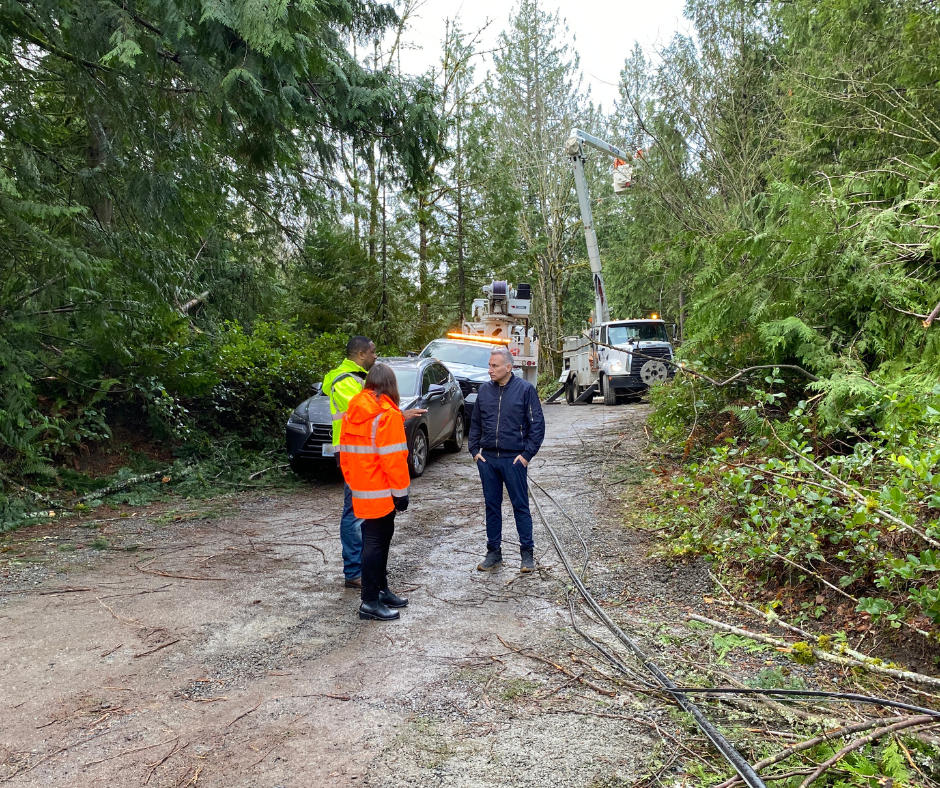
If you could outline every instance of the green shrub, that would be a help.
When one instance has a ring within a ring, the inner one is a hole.
[[[250,332],[236,322],[224,323],[220,332],[215,365],[217,381],[211,392],[211,403],[215,419],[220,427],[251,433],[256,429],[271,429],[281,426],[290,410],[309,394],[310,386],[342,360],[347,338],[332,334],[324,334],[314,339],[284,323],[258,321]]]

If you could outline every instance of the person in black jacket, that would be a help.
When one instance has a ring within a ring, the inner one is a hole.
[[[485,559],[477,566],[480,571],[491,571],[501,564],[502,513],[503,485],[507,489],[513,508],[521,549],[521,573],[534,571],[534,547],[532,521],[528,501],[527,466],[542,445],[545,430],[544,419],[537,392],[531,384],[513,374],[513,356],[506,347],[493,349],[489,362],[490,381],[480,387],[471,418],[469,436],[469,451],[477,465],[481,478],[486,508],[487,553]]]

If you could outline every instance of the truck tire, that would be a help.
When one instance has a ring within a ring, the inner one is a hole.
[[[617,404],[617,398],[614,390],[610,383],[608,376],[605,375],[601,377],[601,387],[605,406],[613,406]]]
[[[576,378],[572,376],[568,378],[565,384],[565,397],[567,405],[573,405],[578,395],[578,387],[576,382]]]

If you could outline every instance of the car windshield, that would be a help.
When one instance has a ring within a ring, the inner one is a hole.
[[[418,369],[406,367],[407,368],[393,367],[394,372],[397,380],[399,392],[402,401],[406,401],[414,396],[417,389],[417,381]]]
[[[608,343],[615,345],[625,344],[631,339],[643,341],[668,341],[664,325],[660,323],[635,323],[637,324],[613,325],[608,327]]]
[[[447,362],[460,363],[487,369],[491,352],[490,348],[468,343],[441,341],[437,341],[429,344],[427,348],[421,353],[421,357],[433,357],[446,364]]]

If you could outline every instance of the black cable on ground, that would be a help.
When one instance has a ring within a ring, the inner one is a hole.
[[[531,496],[541,520],[548,532],[557,552],[569,575],[587,604],[621,642],[634,653],[645,669],[654,676],[658,683],[674,697],[676,701],[687,713],[691,715],[700,729],[737,773],[749,788],[766,788],[765,784],[747,761],[734,748],[708,720],[698,707],[693,704],[660,668],[653,663],[636,643],[623,632],[594,599],[573,567],[556,533],[545,517],[537,498],[532,494]]]
[[[584,557],[584,561],[580,575],[583,580],[586,576],[587,567],[589,562],[589,549],[579,525],[554,498],[554,497],[537,482],[533,480],[528,480],[533,484],[548,498],[571,524],[575,531],[582,546]]]
[[[901,709],[940,718],[940,711],[896,701],[860,694],[811,690],[783,689],[732,688],[711,688],[678,687],[666,691],[672,693],[701,694],[748,695],[757,695],[812,698],[818,698],[849,701],[855,703],[868,704]]]

